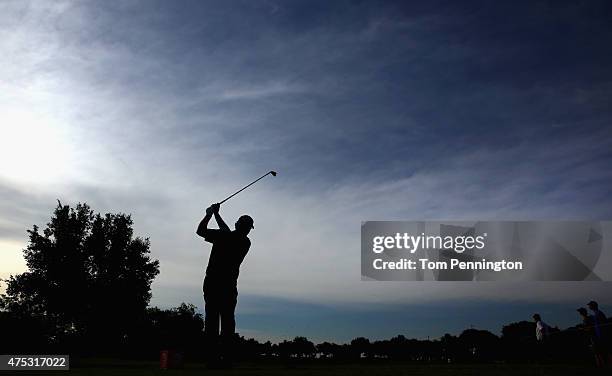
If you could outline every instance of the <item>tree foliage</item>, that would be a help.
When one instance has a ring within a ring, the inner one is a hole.
[[[130,328],[144,317],[151,296],[150,285],[159,271],[159,261],[150,259],[149,238],[134,237],[131,216],[124,214],[95,214],[86,203],[72,207],[58,203],[50,221],[42,231],[35,225],[29,232],[29,243],[23,253],[28,268],[26,272],[9,278],[6,292],[1,298],[2,308],[15,317],[28,318],[39,317],[52,324],[53,332],[48,334],[52,340],[67,336],[86,336],[104,341],[118,340],[129,335]]]

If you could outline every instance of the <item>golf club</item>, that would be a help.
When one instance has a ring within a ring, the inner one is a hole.
[[[219,204],[219,205],[225,202],[239,193],[257,182],[262,179],[268,175],[276,176],[278,172],[274,171],[269,171],[269,172],[258,178],[249,184],[245,186],[231,195],[226,198],[217,204]]]

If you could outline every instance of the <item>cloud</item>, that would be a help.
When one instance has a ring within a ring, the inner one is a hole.
[[[270,169],[279,170],[279,177],[263,182],[224,205],[223,212],[229,223],[246,211],[256,219],[252,253],[247,256],[241,277],[241,291],[247,296],[289,299],[306,304],[368,306],[461,299],[567,301],[591,294],[604,297],[610,285],[546,284],[420,284],[370,283],[359,281],[359,225],[363,220],[440,219],[602,219],[610,213],[610,111],[606,106],[611,90],[607,57],[579,42],[571,54],[541,26],[526,23],[518,32],[506,23],[491,26],[480,11],[462,18],[447,9],[329,5],[318,10],[303,5],[291,7],[225,4],[176,9],[169,3],[139,4],[11,2],[0,5],[0,51],[6,58],[0,65],[0,115],[9,111],[29,114],[30,130],[44,129],[34,144],[11,124],[3,125],[3,143],[29,154],[27,176],[22,173],[23,156],[0,160],[0,240],[12,242],[0,252],[0,261],[19,255],[26,228],[46,223],[57,198],[72,204],[86,200],[96,211],[132,213],[138,235],[151,237],[153,255],[160,259],[162,272],[154,284],[153,304],[174,305],[186,300],[200,303],[203,272],[210,248],[193,234],[204,208]],[[573,46],[587,35],[579,30],[567,40]],[[592,45],[607,46],[608,34],[601,32]],[[501,46],[491,36],[517,35]],[[544,41],[550,50],[539,51]],[[47,172],[44,180],[36,171]]]
[[[298,94],[305,92],[305,89],[299,86],[280,82],[245,87],[227,88],[222,91],[219,96],[221,100],[251,99],[251,100],[280,95]]]

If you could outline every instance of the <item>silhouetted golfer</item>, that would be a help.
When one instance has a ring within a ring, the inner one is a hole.
[[[237,281],[240,267],[250,247],[250,241],[247,236],[254,227],[252,218],[247,215],[241,216],[235,224],[235,230],[231,231],[219,214],[220,204],[214,204],[206,209],[206,214],[198,226],[197,234],[213,244],[203,285],[203,289],[205,305],[205,334],[208,344],[209,365],[216,366],[220,365],[231,366],[232,357],[231,350],[235,329],[235,321],[234,314],[237,301]],[[208,224],[213,214],[220,229],[209,229]],[[219,337],[219,320],[221,320],[221,334]]]

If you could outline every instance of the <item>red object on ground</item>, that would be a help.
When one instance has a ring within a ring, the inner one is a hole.
[[[183,367],[183,353],[172,350],[160,350],[160,369],[175,369]]]
[[[167,350],[162,350],[160,353],[160,368],[163,369],[168,369],[169,363],[169,351]]]

